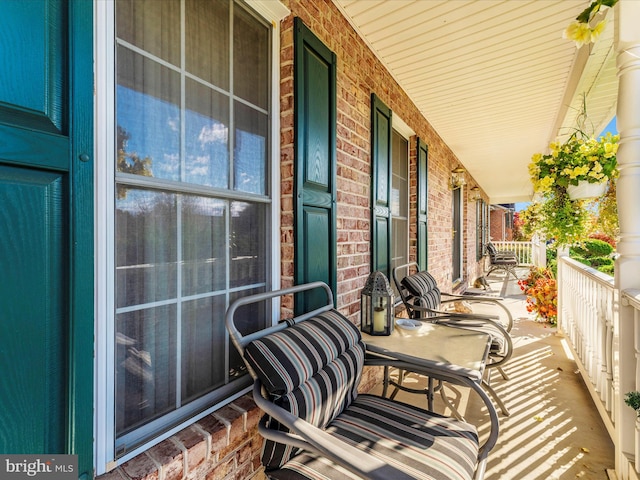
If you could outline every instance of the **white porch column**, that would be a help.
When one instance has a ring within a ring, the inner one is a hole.
[[[617,66],[619,86],[617,108],[617,126],[621,137],[617,156],[620,173],[617,186],[618,213],[621,233],[617,249],[620,255],[615,268],[615,285],[618,291],[633,288],[640,288],[640,27],[640,2],[633,0],[620,0],[615,8]],[[615,393],[614,403],[616,431],[616,470],[619,478],[629,479],[628,455],[633,455],[635,448],[634,434],[635,412],[624,403],[624,396],[626,392],[640,388],[636,383],[636,371],[637,361],[634,346],[635,337],[633,311],[631,307],[620,305],[617,328],[614,324],[614,342],[618,342],[618,376],[614,371]]]

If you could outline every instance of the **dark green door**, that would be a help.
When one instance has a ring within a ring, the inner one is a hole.
[[[294,66],[295,96],[295,163],[294,167],[295,225],[295,284],[301,284],[316,281],[323,281],[331,287],[335,297],[337,284],[336,265],[336,103],[336,56],[296,17],[295,22],[295,62]],[[296,299],[296,312],[307,311],[324,302],[324,292],[312,291],[307,295]]]
[[[391,153],[392,112],[376,95],[372,94],[372,184],[371,188],[372,194],[372,271],[380,271],[386,275],[391,280],[391,247],[392,225],[390,202],[392,174]]]
[[[92,466],[93,319],[92,152],[92,3],[84,0],[2,0],[0,20],[0,60],[3,70],[0,80],[0,334],[0,453],[31,454],[73,453],[79,455],[79,476],[91,476]]]

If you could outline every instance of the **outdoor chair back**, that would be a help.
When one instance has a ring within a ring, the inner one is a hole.
[[[383,479],[465,479],[482,478],[488,453],[495,443],[498,429],[494,427],[485,443],[480,446],[476,429],[473,425],[379,396],[358,393],[366,351],[359,329],[334,308],[331,291],[325,283],[315,283],[239,298],[228,308],[225,322],[232,341],[241,354],[254,381],[253,394],[257,405],[266,413],[259,426],[259,431],[266,438],[261,458],[267,474],[272,479],[350,479],[354,473],[362,478]],[[300,292],[322,287],[327,294],[327,304],[313,311],[284,321],[260,331],[245,335],[238,331],[236,317],[242,317],[242,306]],[[483,391],[478,391],[488,408],[493,407]],[[474,382],[461,377],[460,382],[474,388]],[[455,376],[455,372],[444,370],[444,374]]]
[[[513,354],[513,345],[510,333],[513,326],[513,317],[502,298],[485,295],[476,296],[466,295],[455,295],[441,292],[434,277],[425,271],[419,271],[417,263],[413,262],[397,266],[392,270],[393,279],[409,318],[438,323],[456,327],[481,331],[487,333],[491,336],[490,360],[487,364],[488,375],[485,384],[505,415],[509,415],[508,409],[490,386],[490,369],[497,368],[504,379],[508,379],[508,376],[502,367],[509,361]],[[471,310],[462,312],[445,308],[447,304],[455,306],[456,302]],[[400,272],[409,273],[400,278]],[[473,308],[480,309],[482,313],[477,313]]]
[[[495,270],[500,270],[504,271],[506,276],[510,274],[514,276],[517,281],[518,277],[515,268],[519,265],[519,261],[515,252],[511,251],[499,251],[490,241],[486,246],[487,252],[489,255],[489,269],[487,272],[487,277]]]

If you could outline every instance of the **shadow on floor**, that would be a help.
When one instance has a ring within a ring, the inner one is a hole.
[[[485,479],[490,480],[608,479],[606,469],[614,468],[614,450],[613,445],[585,386],[563,337],[549,324],[537,322],[526,311],[524,299],[515,279],[497,275],[490,280],[493,292],[503,295],[515,319],[512,335],[514,343],[514,355],[505,368],[510,380],[505,380],[495,371],[492,377],[492,385],[511,412],[509,417],[500,414],[500,433],[497,446],[490,452]],[[478,426],[481,437],[488,434],[488,419],[485,408],[463,388],[447,386],[447,395],[469,422]],[[426,407],[425,397],[401,392],[396,399]],[[407,381],[423,384],[424,378],[415,376]],[[438,411],[448,413],[440,403]],[[521,269],[519,276],[526,275],[526,269]]]

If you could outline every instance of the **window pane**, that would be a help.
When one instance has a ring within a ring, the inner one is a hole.
[[[183,403],[190,401],[225,383],[225,361],[226,353],[224,348],[226,333],[224,321],[225,307],[225,295],[200,299],[183,303],[182,318],[182,389]]]
[[[138,445],[220,400],[248,384],[244,381],[227,385],[247,373],[224,328],[224,315],[231,300],[250,293],[267,291],[269,282],[271,228],[269,199],[270,67],[271,25],[249,14],[245,3],[235,0],[117,0],[116,85],[117,156],[115,176],[116,360],[116,445]],[[245,307],[240,313],[239,328],[245,334],[265,326],[267,305]],[[251,201],[261,195],[259,204]]]
[[[117,145],[118,152],[117,167],[118,172],[176,180],[180,178],[180,75],[173,71],[122,47],[118,47],[117,99],[116,104],[117,128],[118,132]]]
[[[234,318],[234,323],[239,332],[244,336],[267,327],[267,320],[270,307],[269,302],[261,302],[242,306],[236,310]],[[244,363],[239,353],[229,339],[229,372],[230,380],[241,377],[247,373]],[[264,292],[265,288],[259,288],[235,293],[230,296],[230,302],[234,301],[238,298],[245,296]]]
[[[401,265],[408,263],[408,151],[409,145],[407,140],[393,129],[392,134],[392,189],[391,202],[392,224],[392,257],[391,264],[392,268]],[[393,285],[394,292],[396,290],[395,285]]]
[[[231,256],[230,281],[231,287],[245,285],[260,284],[266,282],[266,251],[265,244],[255,239],[265,239],[268,235],[266,228],[266,206],[259,204],[253,204],[241,202],[232,202],[231,207]]]
[[[226,269],[227,235],[225,222],[226,214],[225,201],[191,196],[184,196],[182,204],[182,241],[183,245],[182,290],[182,295],[191,295],[224,289],[226,285]]]
[[[234,8],[234,94],[263,109],[268,109],[269,75],[269,31],[268,27],[260,23],[247,12],[240,8]]]
[[[184,181],[197,184],[222,188],[229,188],[229,154],[228,147],[229,125],[229,101],[228,97],[192,80],[186,80],[186,87],[185,142],[185,176]]]
[[[175,360],[176,356],[176,330],[175,326],[176,310],[175,304],[120,314],[116,318],[116,433],[121,434],[166,412],[175,408],[176,398],[175,394],[176,370]]]
[[[146,51],[175,65],[180,65],[180,0],[118,0],[116,4],[116,14],[117,36],[122,39]]]
[[[116,288],[117,308],[173,298],[176,296],[176,268],[177,260],[175,195],[119,186],[116,207]]]
[[[204,1],[200,0],[187,0],[185,6],[185,38],[186,46],[185,59],[186,71],[204,80],[225,90],[229,91],[229,2],[225,0]]]
[[[265,195],[266,190],[267,146],[268,124],[268,116],[238,102],[235,102],[235,119],[234,174],[234,190]]]

